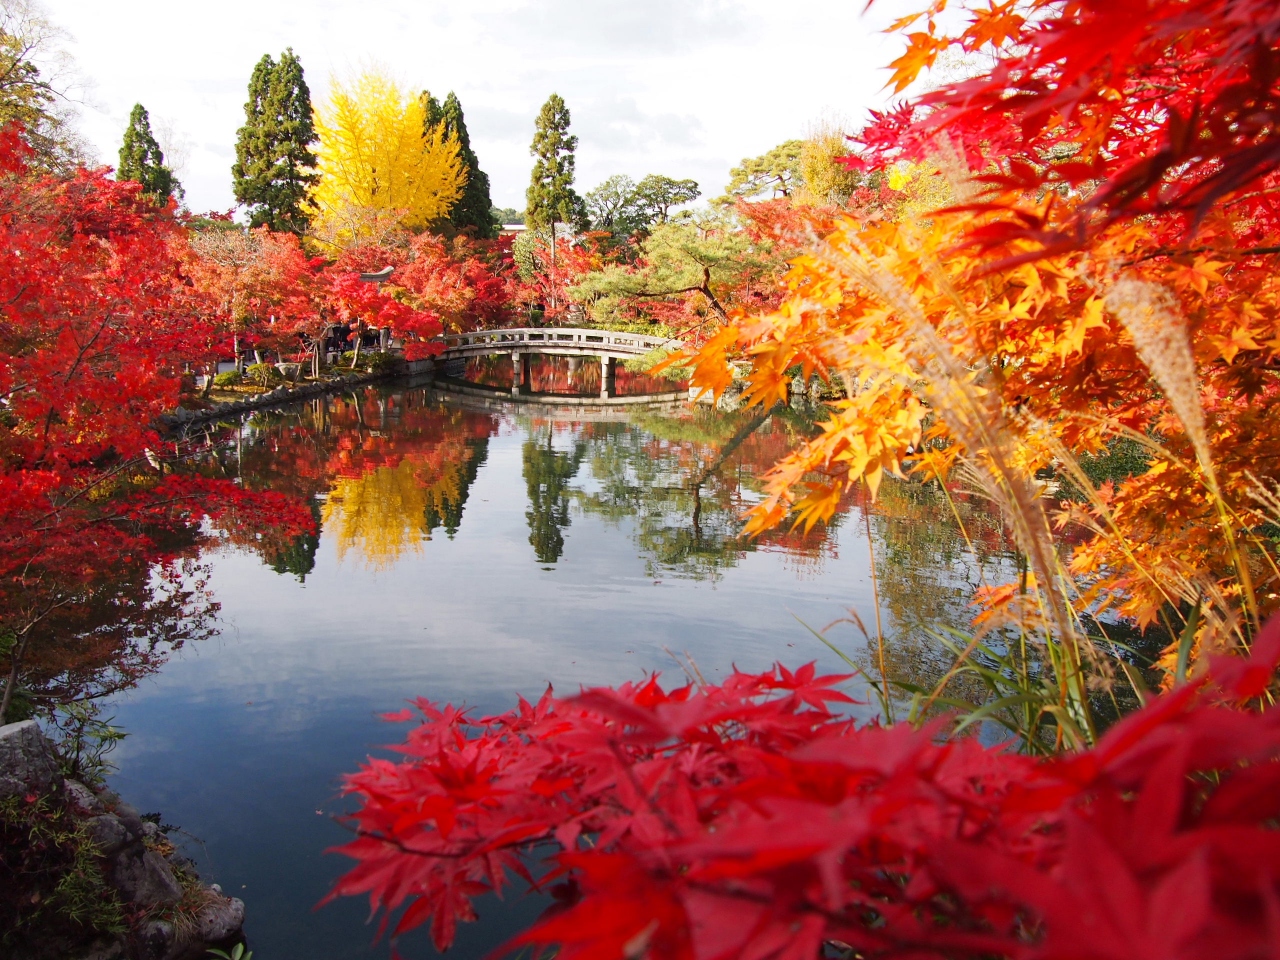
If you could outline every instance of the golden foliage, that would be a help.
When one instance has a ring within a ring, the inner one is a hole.
[[[915,163],[904,161],[894,166],[888,173],[887,185],[900,196],[895,205],[895,214],[898,219],[914,220],[923,218],[955,201],[953,183],[948,180],[938,163]]]
[[[427,128],[425,110],[419,99],[406,95],[394,80],[379,71],[368,71],[346,84],[333,80],[328,100],[316,108],[315,127],[320,140],[317,152],[320,180],[312,196],[318,233],[337,243],[348,243],[385,229],[388,219],[410,230],[421,230],[446,217],[465,187],[466,173],[457,138],[440,124]]]
[[[850,154],[843,129],[835,121],[827,120],[816,125],[801,146],[798,165],[802,185],[796,192],[796,202],[816,206],[840,206],[846,203],[850,195],[861,183],[863,177],[839,161]]]
[[[1068,661],[1062,675],[1070,683],[1085,652],[1070,650],[1079,612],[1113,609],[1143,626],[1190,609],[1199,609],[1199,644],[1205,649],[1244,643],[1261,616],[1280,607],[1275,542],[1258,532],[1273,521],[1256,493],[1280,481],[1280,419],[1269,414],[1280,393],[1274,370],[1280,361],[1280,280],[1263,257],[1236,257],[1228,284],[1220,254],[1144,255],[1150,240],[1143,223],[1114,226],[1086,253],[1071,253],[1019,263],[1016,243],[1003,263],[963,253],[965,235],[1008,210],[938,212],[928,183],[962,198],[963,188],[925,168],[899,168],[894,188],[920,184],[919,211],[909,202],[896,221],[841,222],[830,236],[792,264],[788,298],[776,313],[727,325],[695,358],[694,385],[723,390],[729,361],[744,354],[752,360],[747,399],[768,406],[784,396],[789,369],[844,382],[850,398],[834,405],[819,435],[783,459],[767,477],[766,498],[752,513],[753,532],[789,518],[807,527],[830,516],[843,491],[863,480],[873,489],[884,472],[910,468],[942,478],[965,478],[1002,506],[1030,569],[1023,590],[990,592],[987,602],[1007,602],[1031,590],[1035,611],[1022,601],[1018,625],[1041,628]],[[1151,459],[1146,471],[1096,489],[1075,463],[1077,454],[1098,452],[1121,436],[1141,443]],[[1041,476],[1067,476],[1085,495],[1084,503],[1059,503]],[[1205,223],[1204,234],[1230,246],[1232,223],[1224,219]],[[1068,201],[1050,195],[1033,213],[1069,217]],[[1068,559],[1051,523],[1076,542]]]

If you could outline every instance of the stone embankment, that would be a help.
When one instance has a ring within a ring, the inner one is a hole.
[[[263,408],[277,406],[344,390],[371,382],[406,375],[406,369],[394,368],[370,373],[350,373],[330,380],[312,381],[291,386],[282,386],[264,393],[254,394],[233,402],[218,403],[208,409],[190,410],[180,407],[176,410],[161,417],[161,421],[169,426],[181,428],[187,425],[219,420],[224,417]]]
[[[210,946],[227,945],[240,939],[245,907],[241,900],[224,896],[218,886],[202,884],[185,858],[180,857],[156,824],[142,819],[137,810],[106,788],[95,789],[61,775],[55,750],[34,719],[0,726],[0,800],[15,797],[29,804],[45,797],[50,804],[62,807],[87,843],[102,874],[104,895],[114,892],[130,925],[124,933],[85,932],[64,944],[26,944],[16,946],[10,960],[180,960],[205,956]]]

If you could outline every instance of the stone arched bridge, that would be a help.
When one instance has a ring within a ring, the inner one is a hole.
[[[616,361],[648,354],[659,348],[679,349],[682,345],[680,341],[647,335],[583,328],[510,328],[443,336],[445,351],[436,358],[438,364],[497,354],[510,354],[514,367],[514,381],[513,394],[527,394],[529,390],[529,357],[536,354],[576,357],[599,357],[601,364],[601,397],[606,398],[614,397]]]

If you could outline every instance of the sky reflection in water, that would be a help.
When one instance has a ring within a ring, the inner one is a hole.
[[[348,836],[336,822],[338,778],[402,731],[377,719],[416,695],[496,712],[553,684],[561,693],[663,671],[675,683],[681,673],[665,649],[691,654],[706,676],[816,659],[825,672],[848,672],[796,619],[819,629],[856,608],[871,631],[875,629],[864,519],[856,504],[810,535],[779,533],[751,545],[738,539],[739,515],[758,495],[758,478],[811,424],[798,413],[635,412],[594,422],[515,407],[502,414],[436,398],[426,391],[385,388],[257,417],[223,444],[217,469],[242,476],[246,486],[288,491],[313,500],[323,526],[318,541],[245,545],[209,556],[211,590],[221,605],[221,634],[183,649],[154,677],[112,703],[116,723],[129,731],[112,784],[139,808],[158,811],[194,838],[186,846],[206,877],[247,902],[249,935],[257,960],[330,960],[389,956],[357,901],[312,910],[348,861],[322,852]],[[924,622],[965,622],[965,604],[979,576],[938,495],[913,484],[888,484],[872,516],[886,628],[892,635]],[[480,923],[461,929],[453,957],[478,958],[538,914],[536,898],[484,903]],[[940,669],[928,645],[904,639],[889,646],[893,668],[918,679]],[[973,507],[970,533],[995,564],[1005,556],[998,527]],[[830,635],[859,660],[865,643],[847,623]],[[413,934],[400,944],[405,957],[435,955],[425,936]]]

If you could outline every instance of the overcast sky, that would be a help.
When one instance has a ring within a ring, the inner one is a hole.
[[[236,129],[243,123],[247,82],[256,60],[292,45],[302,62],[315,101],[325,94],[332,74],[345,75],[372,61],[381,64],[409,88],[458,93],[481,167],[490,175],[494,203],[522,209],[532,160],[528,149],[538,108],[552,91],[565,98],[579,142],[577,188],[583,192],[613,173],[696,178],[707,197],[721,193],[732,166],[806,130],[824,116],[859,124],[871,107],[885,104],[885,67],[902,45],[878,32],[888,20],[906,10],[901,0],[883,0],[865,16],[861,0],[419,0],[218,0],[206,3],[142,0],[45,0],[50,17],[72,36],[67,46],[89,84],[80,125],[104,162],[114,164],[130,108],[139,101],[148,109],[162,141],[173,143],[189,206],[198,212],[232,207],[230,177]]]

